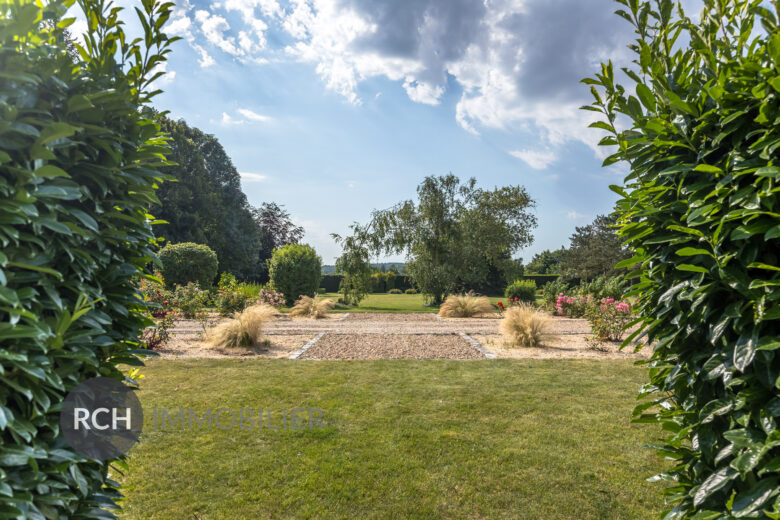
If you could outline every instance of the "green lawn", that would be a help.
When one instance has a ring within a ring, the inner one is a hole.
[[[659,432],[655,426],[628,424],[637,389],[647,378],[643,370],[623,361],[541,360],[447,361],[394,360],[338,362],[309,362],[278,360],[150,360],[140,394],[148,423],[140,444],[130,451],[130,469],[122,479],[126,496],[124,517],[129,519],[406,518],[648,519],[662,510],[661,487],[643,480],[661,469],[663,463],[641,445],[652,442]],[[260,407],[315,407],[324,410],[324,428],[304,431],[151,429],[153,407],[179,408]]]
[[[420,294],[398,294],[377,293],[367,295],[365,299],[361,301],[359,306],[347,306],[339,305],[333,312],[375,312],[398,313],[434,313],[438,312],[438,307],[424,306],[424,297]],[[338,293],[328,293],[321,296],[337,301],[341,295]],[[501,297],[489,297],[490,301],[494,304],[499,301],[506,303],[506,299]]]

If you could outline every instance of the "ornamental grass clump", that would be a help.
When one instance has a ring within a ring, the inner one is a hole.
[[[465,294],[461,295],[450,295],[440,307],[438,315],[441,317],[472,317],[493,312],[494,308],[487,297],[470,294]]]
[[[209,331],[206,342],[211,347],[224,349],[237,348],[248,348],[254,345],[261,339],[263,325],[271,320],[276,313],[276,309],[269,305],[262,304],[249,307],[232,318],[222,321]]]
[[[522,304],[510,308],[504,313],[504,317],[501,322],[500,329],[506,343],[513,347],[536,347],[540,345],[542,336],[551,318],[547,314],[537,310],[532,305]]]
[[[334,308],[335,304],[331,299],[321,299],[316,297],[316,294],[314,298],[307,296],[301,296],[296,302],[290,312],[291,317],[301,317],[317,319],[325,318],[330,311]]]

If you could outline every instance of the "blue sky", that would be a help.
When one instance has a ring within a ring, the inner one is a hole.
[[[589,223],[597,214],[610,212],[615,198],[606,186],[622,181],[622,169],[599,167],[604,153],[596,149],[599,131],[586,128],[592,114],[576,109],[589,101],[588,90],[577,81],[595,70],[600,60],[611,58],[621,64],[630,59],[625,47],[632,37],[630,28],[612,13],[616,5],[610,0],[425,0],[386,2],[379,0],[228,0],[220,2],[179,1],[168,30],[183,37],[172,53],[154,105],[219,138],[241,175],[244,190],[253,206],[270,200],[284,206],[306,230],[306,239],[329,264],[340,252],[329,233],[344,234],[352,221],[366,222],[370,212],[412,197],[423,176],[453,173],[462,178],[476,177],[482,187],[523,184],[538,204],[534,245],[516,253],[527,262],[537,252],[566,245],[575,226]]]

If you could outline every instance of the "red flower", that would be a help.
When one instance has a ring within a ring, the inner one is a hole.
[[[503,308],[503,303],[499,301],[497,304],[499,307]]]

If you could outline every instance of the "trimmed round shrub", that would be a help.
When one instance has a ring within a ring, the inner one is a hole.
[[[188,242],[176,244],[170,244],[164,247],[158,255],[162,263],[162,273],[166,284],[170,287],[177,285],[185,285],[190,282],[196,283],[203,289],[210,288],[217,274],[218,266],[218,261],[216,253],[206,245]]]
[[[388,291],[389,294],[401,294],[404,292],[399,289],[393,288]]]
[[[404,291],[406,295],[407,294],[418,294],[418,290],[414,288],[409,288]]]
[[[517,280],[508,286],[505,290],[504,296],[511,301],[514,301],[516,297],[518,301],[532,304],[535,303],[536,297],[536,282],[533,280]]]
[[[319,286],[321,277],[321,259],[310,245],[290,244],[273,251],[272,256],[268,262],[270,281],[273,288],[283,293],[287,306],[291,305],[303,295],[313,297]]]

